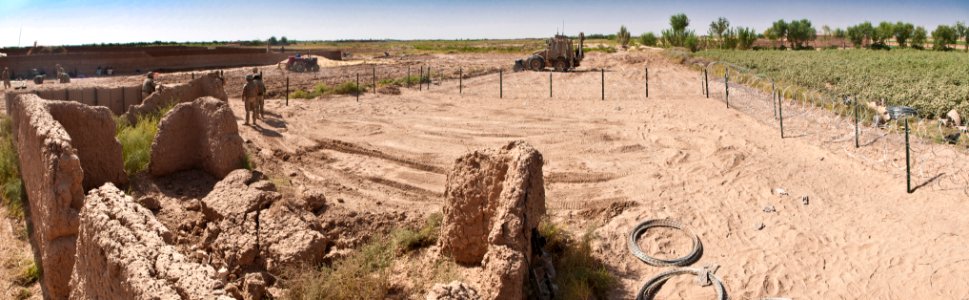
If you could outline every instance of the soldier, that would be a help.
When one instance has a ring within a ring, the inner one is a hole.
[[[60,64],[56,64],[56,72],[55,77],[60,78],[61,78],[61,74],[65,73],[64,69],[63,68]]]
[[[147,77],[144,82],[142,88],[142,98],[146,98],[150,95],[156,91],[157,85],[154,81],[154,72],[148,72],[146,76]]]
[[[264,108],[266,89],[266,87],[262,79],[262,74],[258,73],[253,76],[253,80],[254,84],[258,87],[257,106],[256,108],[259,114],[259,119],[265,119]]]
[[[243,87],[243,91],[242,96],[244,104],[245,114],[245,120],[244,125],[248,125],[250,117],[250,111],[252,113],[253,123],[254,125],[256,123],[257,115],[256,109],[260,92],[260,88],[255,81],[253,75],[250,74],[246,76],[246,83]]]
[[[4,67],[4,68],[1,75],[0,73],[0,80],[2,80],[4,89],[5,90],[11,87],[10,80],[10,76],[9,71],[7,67]]]

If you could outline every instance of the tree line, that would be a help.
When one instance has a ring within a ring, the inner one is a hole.
[[[770,49],[813,49],[811,43],[819,39],[819,33],[810,20],[804,19],[787,21],[782,19],[777,21],[760,33],[752,28],[738,26],[732,28],[728,19],[721,17],[711,22],[706,36],[698,36],[695,31],[688,29],[691,20],[683,13],[671,15],[669,22],[670,28],[662,30],[659,37],[652,32],[642,33],[638,39],[639,44],[647,46],[681,47],[696,51],[700,49],[737,49],[741,50],[754,49],[757,39],[766,39],[770,41]],[[931,49],[945,51],[954,49],[951,45],[957,44],[962,39],[967,43],[966,49],[969,53],[969,30],[963,21],[952,25],[940,25],[930,33],[923,27],[904,22],[881,22],[876,26],[867,21],[844,29],[838,28],[832,29],[826,25],[822,26],[820,38],[828,42],[833,38],[842,39],[842,47],[846,47],[849,41],[854,48],[890,49],[889,41],[894,41],[896,47],[907,48],[924,49],[931,35]],[[625,26],[621,26],[619,33],[602,37],[615,39],[621,47],[627,48],[631,42],[630,34]]]

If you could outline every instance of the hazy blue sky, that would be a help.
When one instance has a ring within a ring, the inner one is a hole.
[[[199,1],[179,0],[163,1],[0,0],[0,46],[16,46],[21,28],[23,33],[21,44],[28,45],[36,41],[44,45],[165,40],[193,41],[265,39],[273,35],[299,39],[425,39],[547,37],[565,22],[566,32],[613,33],[624,23],[634,34],[666,28],[670,14],[684,12],[691,18],[691,28],[705,34],[711,21],[720,16],[727,17],[734,26],[754,27],[760,32],[776,19],[808,18],[820,29],[823,24],[842,27],[863,21],[902,20],[924,26],[931,31],[937,25],[969,20],[969,0],[918,1],[896,0],[784,1],[729,0],[723,1],[571,1],[441,1],[375,0],[307,1],[288,0],[274,1],[219,0]]]

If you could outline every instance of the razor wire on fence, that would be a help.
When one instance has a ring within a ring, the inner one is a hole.
[[[771,79],[739,66],[721,62],[702,65],[701,79],[704,93],[715,99],[729,103],[730,107],[744,113],[762,123],[779,129],[783,138],[793,138],[811,141],[829,150],[842,153],[865,164],[873,169],[894,175],[909,193],[922,188],[936,190],[957,190],[969,195],[969,153],[964,143],[955,146],[963,133],[938,121],[920,117],[924,115],[917,112],[911,117],[880,111],[877,105],[869,105],[867,101],[846,95],[837,95],[788,86],[780,87]],[[908,120],[909,138],[906,143],[906,120]],[[887,113],[893,115],[886,120],[882,115]],[[906,107],[897,110],[911,113]]]

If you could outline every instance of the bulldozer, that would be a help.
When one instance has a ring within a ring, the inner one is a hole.
[[[538,71],[542,71],[549,67],[558,72],[567,72],[573,70],[579,66],[584,56],[583,46],[585,38],[583,33],[580,33],[578,45],[574,46],[571,39],[566,35],[556,34],[553,38],[546,40],[546,49],[535,52],[527,58],[521,59],[515,61],[514,72],[527,70]]]
[[[290,56],[286,62],[286,70],[294,72],[315,72],[319,71],[320,67],[318,61],[316,57],[303,57],[298,55],[296,56]]]

